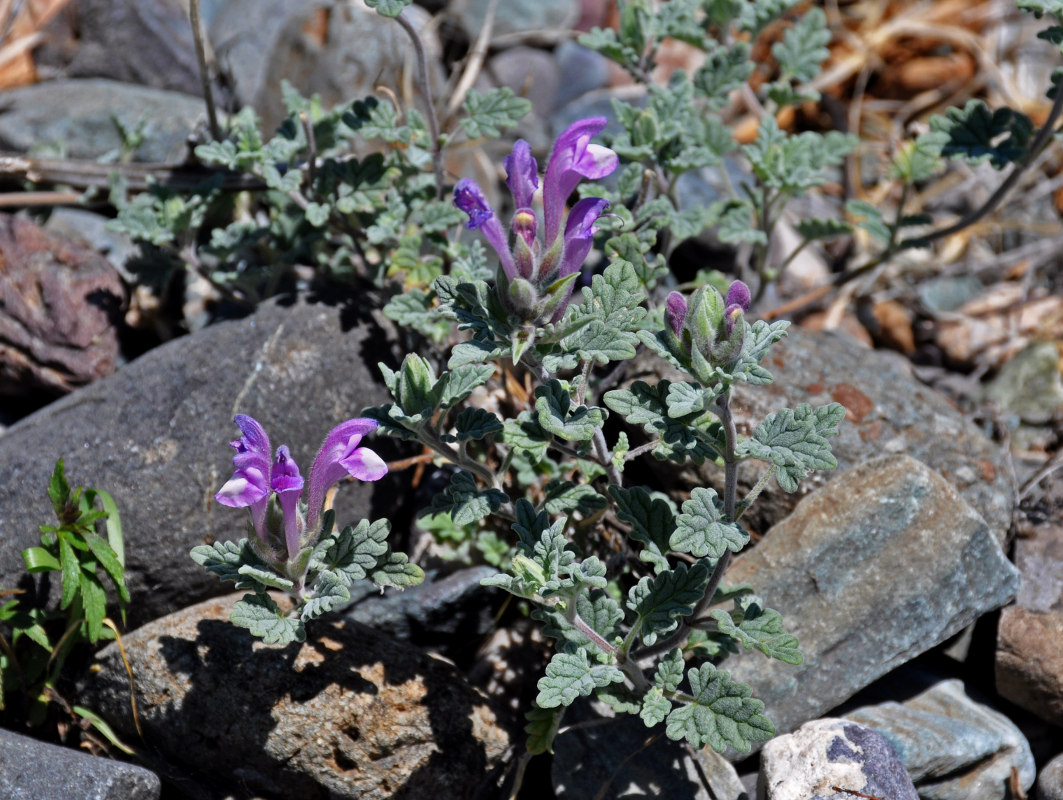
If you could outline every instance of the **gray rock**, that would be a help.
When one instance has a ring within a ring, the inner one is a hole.
[[[627,715],[607,720],[596,719],[594,724],[563,732],[556,738],[551,776],[557,798],[617,798],[666,797],[670,800],[749,800],[733,766],[709,748],[690,752],[680,744],[649,730],[639,718]],[[589,708],[581,704],[567,712],[564,721],[566,725],[590,719]]]
[[[913,458],[901,455],[877,459],[847,471],[823,488],[804,498],[789,517],[772,528],[756,548],[738,558],[724,577],[729,586],[749,582],[769,607],[782,611],[786,630],[797,637],[805,661],[797,668],[746,650],[726,662],[725,667],[753,688],[779,732],[787,732],[833,708],[882,675],[948,638],[984,613],[1005,604],[1017,591],[1018,573],[1006,558],[984,521],[941,476]]]
[[[480,580],[498,573],[493,567],[482,566],[462,569],[445,576],[428,574],[423,583],[400,592],[381,593],[371,582],[364,587],[364,592],[345,613],[346,618],[382,631],[393,637],[414,642],[453,659],[464,658],[469,655],[470,643],[474,648],[494,626],[495,616],[505,597],[498,588],[482,586]]]
[[[579,18],[580,10],[578,0],[540,0],[530,3],[519,0],[498,0],[492,31],[492,40],[508,35],[535,32],[552,32],[572,28]],[[475,38],[482,27],[490,0],[453,0],[450,11],[454,12],[471,39]]]
[[[855,796],[888,798],[892,800],[918,800],[919,796],[898,756],[885,737],[868,727],[843,719],[824,718],[806,723],[793,733],[777,737],[763,747],[757,790],[757,800],[851,800]]]
[[[1044,425],[1059,417],[1063,409],[1063,376],[1060,372],[1059,362],[1060,354],[1055,342],[1048,341],[1030,344],[1007,361],[995,378],[985,385],[983,399],[993,404],[1004,417],[1016,416],[1022,423]]]
[[[365,627],[349,622],[320,620],[309,628],[307,641],[281,648],[268,646],[227,621],[237,594],[196,605],[151,623],[124,637],[125,651],[136,679],[136,698],[145,741],[172,763],[183,765],[199,780],[219,788],[237,786],[273,797],[321,797],[378,800],[395,797],[467,800],[508,746],[508,735],[498,727],[485,699],[468,686],[453,666]],[[128,736],[134,732],[128,680],[119,649],[113,644],[99,653],[100,671],[84,694],[91,706]]]
[[[126,268],[126,262],[139,253],[139,248],[128,235],[111,231],[107,228],[108,218],[94,212],[76,208],[57,208],[52,210],[44,226],[45,230],[56,233],[64,237],[82,240],[108,260],[127,282],[134,282],[134,276]]]
[[[1033,797],[1037,800],[1063,800],[1063,754],[1059,754],[1049,761],[1042,769],[1037,778]]]
[[[133,4],[124,0],[80,0],[75,7],[78,17],[78,44],[66,72],[67,77],[97,77],[200,96],[202,91],[187,3],[180,0],[140,0]]]
[[[230,442],[238,432],[231,419],[236,412],[251,414],[263,424],[275,446],[288,443],[296,460],[307,470],[321,441],[332,427],[389,397],[370,364],[387,358],[387,344],[379,330],[370,325],[351,326],[354,309],[301,302],[289,305],[272,300],[244,320],[224,322],[159,347],[105,379],[98,381],[22,420],[0,437],[0,566],[0,586],[34,589],[19,555],[22,549],[39,543],[38,525],[50,523],[55,516],[45,493],[55,461],[62,456],[70,482],[110,491],[121,513],[125,538],[131,624],[135,625],[230,589],[188,558],[190,549],[208,539],[239,539],[243,534],[247,514],[215,503],[213,495],[232,473]],[[400,532],[414,510],[405,499],[402,474],[371,484],[357,482],[339,487],[336,509],[339,523],[388,516]],[[386,459],[397,457],[393,441],[379,436],[368,443]],[[37,590],[56,599],[59,581],[54,576]]]
[[[51,396],[63,394],[113,372],[117,365],[119,348],[117,329],[126,292],[118,273],[103,257],[81,243],[45,231],[30,219],[0,213],[0,395],[26,395],[42,391]]]
[[[122,143],[115,119],[130,130],[142,129],[145,140],[134,152],[135,161],[180,164],[187,156],[187,140],[199,121],[206,118],[205,104],[201,99],[172,91],[136,86],[105,79],[72,79],[39,83],[0,94],[0,149],[23,152],[46,147],[69,158],[94,159],[120,151]]]
[[[361,2],[336,2],[329,0],[210,0],[204,3],[204,17],[209,20],[209,36],[220,61],[232,75],[239,104],[253,106],[262,117],[265,130],[274,130],[287,115],[279,87],[284,79],[304,95],[319,94],[326,107],[376,94],[375,86],[382,84],[403,92],[405,86],[416,85],[417,74],[411,41],[399,24],[376,13]],[[442,89],[442,68],[438,65],[440,47],[435,36],[427,30],[430,15],[414,5],[403,12],[421,32],[429,55],[434,89]]]
[[[896,750],[924,800],[1001,800],[1012,797],[1008,785],[1014,770],[1024,791],[1029,789],[1035,778],[1034,760],[1028,742],[1019,730],[1007,717],[968,697],[960,680],[943,680],[903,703],[890,702],[864,707],[848,713],[846,717],[874,729],[887,738]]]
[[[943,475],[985,520],[1000,542],[1010,526],[1013,494],[1003,452],[941,394],[911,378],[907,360],[895,354],[869,350],[841,336],[813,333],[792,325],[789,335],[774,347],[764,365],[775,375],[775,382],[767,386],[736,385],[733,405],[740,432],[747,435],[767,414],[805,401],[819,406],[836,400],[847,408],[846,418],[831,443],[841,471],[886,454],[907,453]],[[742,521],[754,529],[763,531],[788,515],[799,498],[834,477],[830,472],[815,472],[802,482],[798,494],[786,494],[772,480]],[[722,471],[709,464],[696,470],[685,470],[680,477],[686,486],[722,486]],[[740,466],[739,477],[744,488],[752,487],[763,474],[764,464],[749,459]],[[660,377],[683,380],[655,359],[637,365]]]
[[[587,92],[607,87],[609,79],[609,61],[603,56],[570,40],[566,40],[556,47],[554,55],[560,74],[559,84],[554,102],[557,107],[561,108]]]
[[[161,790],[159,778],[153,773],[141,767],[91,755],[77,750],[46,743],[8,731],[0,729],[0,797],[11,800],[157,800]]]

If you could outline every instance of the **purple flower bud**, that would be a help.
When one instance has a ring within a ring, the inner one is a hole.
[[[728,308],[728,317],[731,306],[739,306],[742,312],[748,311],[751,303],[751,294],[746,284],[740,280],[736,280],[730,285],[726,299],[726,305]]]
[[[674,291],[669,294],[666,303],[666,318],[676,337],[680,337],[687,312],[687,302],[685,297],[679,292]]]
[[[218,502],[229,507],[251,507],[253,528],[260,536],[264,535],[266,509],[270,492],[270,458],[271,454],[269,438],[260,424],[249,416],[236,414],[234,421],[243,434],[241,438],[230,443],[237,452],[233,458],[234,474],[221,488],[215,497]]]
[[[516,275],[516,268],[509,248],[506,234],[498,218],[478,184],[470,179],[462,179],[454,187],[454,204],[469,216],[467,229],[479,229],[495,250],[506,274],[512,278]]]
[[[514,145],[511,155],[503,157],[503,165],[507,173],[507,184],[512,194],[517,208],[525,208],[531,206],[533,196],[538,187],[538,166],[536,160],[531,154],[528,142],[519,139]]]
[[[737,321],[741,320],[743,315],[743,309],[741,305],[734,303],[726,307],[724,314],[725,329],[728,336],[730,335]]]

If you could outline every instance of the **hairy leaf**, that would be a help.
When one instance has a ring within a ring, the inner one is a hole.
[[[537,420],[542,428],[556,436],[571,441],[589,441],[604,422],[604,413],[601,408],[582,406],[571,408],[570,394],[557,379],[553,379],[535,389],[536,400],[535,405]]]
[[[667,502],[659,497],[654,499],[644,487],[623,488],[618,486],[611,486],[609,490],[616,502],[618,518],[632,526],[630,534],[632,539],[641,542],[644,546],[640,552],[640,559],[653,565],[655,572],[660,573],[670,567],[666,556],[670,549],[669,540],[675,528],[675,515]]]
[[[831,55],[827,47],[832,37],[826,23],[826,17],[822,9],[813,7],[794,25],[785,31],[781,40],[772,46],[772,53],[778,62],[784,80],[790,79],[800,82],[810,81],[819,74],[821,64]]]
[[[608,502],[593,487],[587,484],[577,484],[556,478],[545,485],[545,495],[543,501],[543,507],[551,516],[575,510],[586,516],[605,507]]]
[[[709,577],[709,567],[703,562],[699,562],[688,568],[684,563],[678,564],[674,569],[660,573],[655,578],[643,577],[628,593],[627,607],[636,614],[642,640],[645,645],[650,646],[656,642],[659,635],[669,633],[677,628],[679,618],[691,614],[694,606],[701,598]]]
[[[525,746],[529,754],[538,755],[547,752],[553,753],[553,744],[565,707],[546,709],[535,706],[528,711],[525,716],[528,723],[523,729],[528,735]]]
[[[988,160],[995,169],[1001,169],[1010,163],[1017,162],[1025,158],[1034,129],[1032,122],[1026,115],[1009,108],[1000,108],[991,113],[983,100],[969,100],[963,109],[949,108],[944,115],[936,115],[930,118],[930,131],[946,134],[947,142],[941,147],[941,155],[947,158],[959,157],[970,163],[980,163]]]
[[[761,701],[751,698],[751,688],[731,680],[728,672],[718,669],[708,662],[698,668],[689,670],[687,675],[692,691],[692,702],[673,710],[667,718],[666,735],[673,740],[686,740],[696,749],[708,744],[721,754],[729,747],[739,752],[750,752],[752,742],[766,741],[774,735],[774,727],[769,719],[760,713],[765,706]]]
[[[536,698],[536,704],[541,708],[555,708],[559,706],[568,706],[580,696],[587,696],[596,688],[623,681],[623,673],[616,666],[599,664],[591,665],[585,651],[573,653],[556,652],[547,667],[545,676],[538,681],[537,686],[539,693]]]
[[[302,642],[305,638],[305,630],[300,619],[289,616],[281,610],[274,600],[265,594],[247,594],[241,600],[234,604],[230,619],[233,624],[248,629],[252,635],[262,639],[267,644],[286,645],[296,641]]]
[[[672,702],[664,696],[661,688],[654,686],[649,689],[643,698],[639,715],[647,727],[653,727],[664,721],[672,709]]]
[[[411,4],[413,0],[364,0],[367,6],[377,11],[380,15],[391,18],[397,17],[405,7]]]
[[[442,440],[448,442],[456,441],[461,442],[481,439],[504,430],[502,423],[493,413],[481,408],[467,407],[460,412],[455,421],[456,434],[445,434],[441,436]]]
[[[799,665],[803,662],[796,637],[784,632],[781,613],[771,609],[764,609],[754,604],[746,608],[738,623],[725,610],[715,609],[709,613],[717,621],[719,630],[734,639],[747,648],[759,650],[768,656],[793,665]]]
[[[797,481],[811,470],[834,469],[837,465],[826,437],[836,434],[838,425],[845,415],[845,409],[838,402],[815,408],[803,402],[795,409],[785,409],[770,415],[755,429],[753,438],[741,441],[735,451],[740,455],[748,455],[771,463],[777,466],[776,476],[780,487],[789,492],[797,491]]]
[[[318,575],[313,587],[312,595],[304,604],[301,610],[301,620],[305,622],[317,617],[350,600],[350,594],[344,579],[331,571],[325,570]]]
[[[682,504],[683,513],[676,518],[676,529],[669,541],[670,548],[678,552],[690,553],[699,558],[707,557],[717,561],[727,550],[738,552],[745,546],[749,537],[736,523],[725,520],[717,506],[717,493],[711,488],[697,487],[692,491],[690,499]]]
[[[519,97],[508,87],[501,87],[481,93],[474,89],[469,90],[463,105],[467,117],[461,119],[461,124],[469,138],[474,139],[483,137],[498,138],[505,129],[515,127],[531,109],[531,103],[527,99]]]
[[[435,496],[431,508],[433,512],[449,512],[457,525],[464,525],[475,522],[496,511],[509,500],[506,494],[495,488],[480,489],[472,473],[463,470],[454,474],[447,489]]]

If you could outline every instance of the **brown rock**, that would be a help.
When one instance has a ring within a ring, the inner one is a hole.
[[[996,688],[1002,696],[1044,719],[1057,725],[1063,725],[1063,610],[1034,611],[1015,605],[1002,610],[999,624],[996,660]]]
[[[402,644],[369,628],[345,621],[321,621],[310,627],[307,642],[280,648],[265,645],[228,621],[237,594],[201,603],[144,626],[123,639],[135,682],[139,718],[146,745],[173,763],[184,765],[200,782],[207,776],[220,787],[236,785],[271,796],[323,798],[466,800],[509,745],[486,702],[449,663]],[[127,678],[117,646],[113,644],[99,654],[100,670],[88,692],[91,705],[130,737],[134,735]]]
[[[119,275],[104,257],[92,250],[44,230],[29,220],[4,214],[0,218],[0,394],[19,395],[39,389],[62,394],[115,371],[119,350],[114,322],[126,297]]]

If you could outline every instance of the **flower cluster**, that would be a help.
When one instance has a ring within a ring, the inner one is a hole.
[[[516,209],[511,220],[512,241],[480,187],[471,179],[461,179],[454,189],[454,204],[469,216],[468,229],[479,229],[498,254],[500,265],[497,278],[499,297],[507,309],[523,322],[557,322],[563,315],[580,268],[591,249],[596,222],[608,205],[608,201],[598,198],[581,199],[566,213],[566,202],[582,178],[600,179],[612,173],[618,167],[618,156],[611,149],[590,142],[607,125],[604,116],[579,120],[568,127],[557,139],[547,165],[541,193],[542,213],[541,219],[532,207],[533,199],[539,189],[538,166],[526,141],[518,140],[503,163]]]
[[[750,291],[743,281],[734,281],[730,286],[725,300],[714,287],[704,286],[695,291],[689,302],[678,292],[672,292],[666,300],[666,326],[662,339],[669,352],[700,381],[711,385],[714,371],[718,367],[731,369],[741,353],[745,337],[744,312],[748,310],[751,300]]]
[[[250,416],[236,415],[234,419],[242,434],[241,438],[230,443],[237,453],[233,456],[234,474],[214,497],[221,504],[232,507],[249,507],[251,512],[251,528],[266,561],[278,564],[295,562],[303,550],[314,540],[327,492],[340,480],[348,475],[363,481],[375,481],[387,474],[387,466],[375,452],[359,445],[362,437],[379,426],[375,420],[360,418],[348,420],[330,431],[313,462],[308,481],[304,480],[286,445],[279,446],[273,459],[269,438],[261,425]],[[308,484],[308,500],[301,504],[304,484]]]

